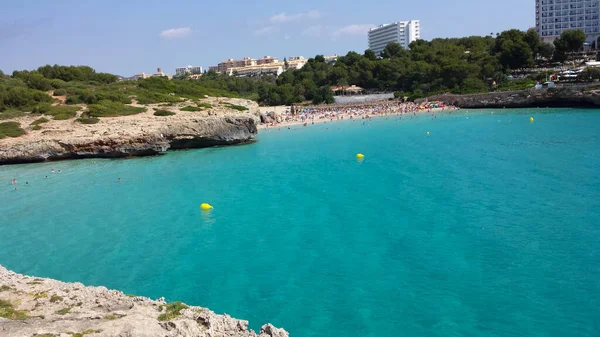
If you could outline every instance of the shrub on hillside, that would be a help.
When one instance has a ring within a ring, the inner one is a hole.
[[[67,91],[64,89],[56,89],[54,92],[54,96],[63,96],[67,94]]]
[[[131,115],[141,113],[146,111],[146,108],[138,107],[127,106],[122,103],[104,100],[97,103],[88,106],[89,112],[90,117],[111,117]]]
[[[232,109],[240,111],[244,111],[249,110],[247,107],[239,105],[232,104],[230,103],[226,103],[226,106]]]
[[[154,116],[170,116],[175,115],[175,113],[167,110],[159,109],[154,112]]]
[[[77,111],[78,111],[82,108],[78,107],[68,106],[62,105],[57,105],[59,106],[54,106],[45,114],[53,116],[55,120],[66,120],[72,118],[73,118],[77,115]]]
[[[200,111],[203,109],[196,107],[191,106],[187,106],[182,108],[179,110],[184,111],[194,112],[196,111]]]
[[[99,122],[100,120],[100,119],[95,117],[85,118],[81,117],[83,118],[79,118],[75,121],[82,123],[83,124],[95,124]]]
[[[37,126],[37,125],[49,122],[50,121],[46,118],[42,117],[38,119],[37,119],[29,125],[36,126]]]
[[[34,107],[31,112],[34,113],[40,114],[44,114],[48,112],[52,109],[52,105],[49,103],[40,103],[35,106]]]
[[[20,123],[16,122],[3,122],[5,123],[0,123],[0,139],[7,137],[18,137],[23,135],[27,132],[20,127]]]

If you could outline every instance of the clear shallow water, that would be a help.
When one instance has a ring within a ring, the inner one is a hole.
[[[258,143],[246,146],[177,152],[160,157],[126,160],[90,160],[0,167],[0,263],[18,272],[120,289],[127,293],[178,300],[249,320],[254,330],[267,321],[291,331],[292,336],[599,336],[600,328],[600,111],[587,110],[535,110],[520,114],[511,110],[469,112],[399,121],[376,119],[366,125],[348,121],[292,130],[262,132]],[[216,209],[203,215],[198,206],[209,201]],[[367,155],[363,164],[353,158],[358,151]],[[13,177],[20,179],[18,192],[9,184]],[[51,168],[63,173],[50,175]]]

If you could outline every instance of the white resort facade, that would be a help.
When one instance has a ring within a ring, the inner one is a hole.
[[[536,30],[544,42],[551,42],[558,37],[566,30],[573,29],[580,29],[586,33],[589,42],[596,40],[600,35],[600,0],[535,0],[536,14]]]
[[[375,28],[370,29],[368,33],[368,41],[369,49],[379,55],[390,42],[398,42],[404,49],[408,49],[411,42],[420,39],[420,24],[419,20],[412,20],[410,21],[403,21],[386,24],[381,25]]]
[[[277,58],[269,56],[264,56],[263,58],[255,59],[247,57],[238,60],[230,59],[224,61],[215,66],[210,66],[208,71],[213,71],[239,77],[260,77],[266,75],[278,76],[286,70],[291,69],[300,69],[306,64],[308,60],[301,56],[294,56],[290,57],[284,61],[281,61]]]
[[[203,72],[203,68],[200,66],[193,66],[189,65],[185,67],[179,67],[175,69],[175,74],[181,76],[181,75],[190,74],[202,74]]]

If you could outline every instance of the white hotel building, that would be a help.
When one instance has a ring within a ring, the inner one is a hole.
[[[398,42],[404,49],[408,49],[410,43],[420,38],[420,25],[419,20],[412,20],[410,21],[404,21],[381,25],[378,27],[370,29],[368,33],[368,39],[369,49],[375,52],[378,56],[390,42]]]
[[[564,31],[570,29],[579,29],[585,32],[588,37],[588,41],[594,41],[600,34],[600,0],[535,0],[536,8],[536,30],[544,42],[551,42],[556,38]]]
[[[200,66],[195,66],[187,65],[189,66],[176,68],[176,75],[180,75],[179,76],[186,74],[202,74],[203,72],[203,68]]]

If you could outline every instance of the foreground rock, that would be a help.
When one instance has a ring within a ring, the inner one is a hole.
[[[417,100],[418,104],[425,101],[442,101],[455,106],[463,108],[519,108],[542,107],[600,107],[600,88],[598,84],[592,85],[562,84],[561,86],[553,88],[535,89],[530,89],[518,91],[498,92],[479,94],[462,95],[446,94],[432,96],[422,100]]]
[[[247,112],[238,112],[216,103],[212,109],[199,112],[188,112],[169,107],[148,106],[146,112],[129,116],[103,118],[96,124],[82,124],[74,119],[62,121],[52,120],[41,125],[42,130],[35,130],[28,125],[41,116],[29,116],[16,119],[27,132],[23,137],[0,139],[0,165],[5,164],[23,163],[85,158],[114,158],[155,155],[171,149],[199,148],[226,145],[242,144],[253,140],[257,133],[257,126],[260,121],[257,103],[246,101],[250,108]],[[172,109],[175,115],[162,117],[154,116],[154,109]],[[234,102],[240,104],[241,99]]]
[[[131,297],[115,290],[109,290],[104,287],[87,287],[80,283],[65,283],[50,279],[36,278],[15,273],[0,266],[0,336],[21,337],[43,336],[48,337],[69,337],[76,336],[105,337],[168,337],[172,336],[223,337],[290,337],[285,330],[276,328],[269,324],[263,325],[259,333],[249,330],[247,321],[235,319],[227,315],[218,315],[208,309],[180,304],[166,304],[164,299],[154,300],[143,297]]]

